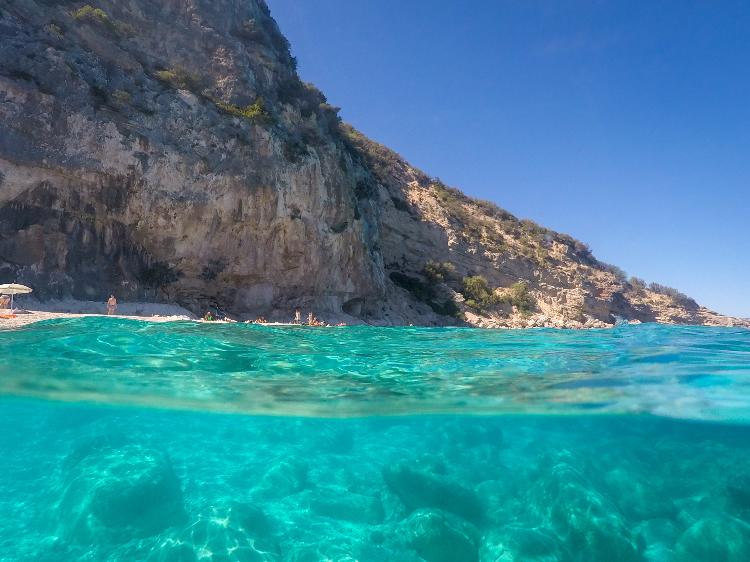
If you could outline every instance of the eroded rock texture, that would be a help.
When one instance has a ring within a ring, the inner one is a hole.
[[[120,298],[175,302],[197,311],[212,306],[237,315],[286,315],[296,307],[378,323],[450,323],[462,320],[481,326],[512,325],[598,326],[621,318],[693,323],[728,322],[683,297],[643,288],[596,261],[581,243],[467,198],[414,169],[395,154],[343,124],[317,88],[300,82],[286,41],[262,0],[99,1],[91,5],[63,0],[7,0],[0,9],[0,277],[32,284],[40,298],[102,299],[114,291]],[[463,278],[483,275],[495,297],[481,304],[467,294]],[[431,276],[425,267],[430,261],[453,264],[447,275]],[[521,280],[528,292],[526,300],[513,299],[507,289]]]

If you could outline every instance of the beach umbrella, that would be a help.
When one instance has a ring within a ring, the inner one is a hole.
[[[13,309],[13,299],[14,295],[19,294],[26,294],[30,293],[34,290],[24,285],[16,284],[0,284],[0,294],[11,295],[11,312]]]

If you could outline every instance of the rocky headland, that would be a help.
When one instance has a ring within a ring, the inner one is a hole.
[[[504,211],[492,203],[472,199],[412,166],[392,151],[345,124],[320,91],[297,76],[295,59],[263,0],[167,0],[162,2],[101,0],[91,4],[61,0],[7,0],[0,11],[0,279],[31,284],[42,299],[104,300],[112,291],[122,300],[176,303],[196,313],[211,308],[240,317],[288,318],[295,308],[376,324],[602,327],[619,320],[737,326],[748,322],[718,315],[671,288],[643,282],[595,259],[585,244]]]

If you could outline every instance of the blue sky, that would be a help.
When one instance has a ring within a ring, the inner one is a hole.
[[[331,103],[342,107],[341,116],[374,139],[395,149],[414,165],[469,194],[494,201],[515,214],[586,241],[599,259],[618,265],[632,275],[673,286],[720,312],[750,317],[750,3],[745,1],[495,0],[454,1],[268,0],[270,10],[291,42],[302,78],[319,86]]]

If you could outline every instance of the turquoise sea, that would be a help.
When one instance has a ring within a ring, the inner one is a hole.
[[[750,330],[646,325],[587,331],[390,328],[279,328],[237,324],[149,323],[109,318],[84,318],[43,322],[15,330],[0,330],[0,561],[217,562],[275,561],[282,562],[629,562],[634,561],[743,562],[750,560]]]

